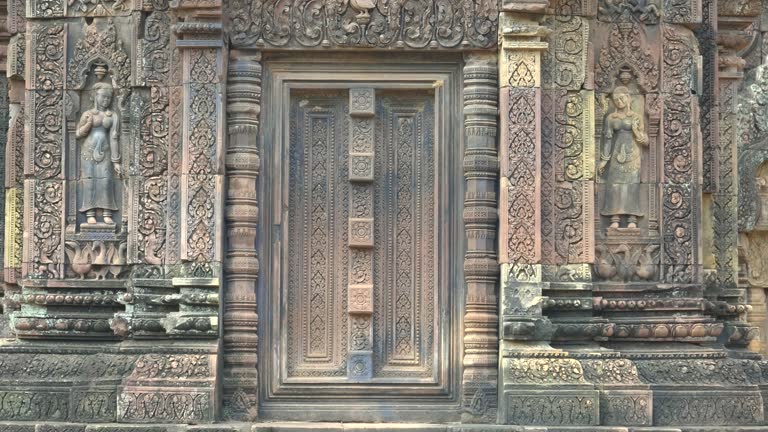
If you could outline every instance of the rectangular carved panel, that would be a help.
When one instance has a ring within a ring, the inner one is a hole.
[[[346,103],[338,94],[297,97],[292,100],[291,126],[289,206],[289,268],[287,293],[288,303],[288,376],[346,376],[344,365],[346,345],[344,339],[348,323],[342,314],[346,273],[345,265],[348,255],[343,247],[347,229],[343,223],[348,206],[344,201],[348,189],[346,176],[342,174],[342,166],[346,158]]]
[[[283,214],[285,230],[284,260],[276,294],[285,300],[285,310],[273,323],[286,322],[285,329],[273,324],[271,332],[285,343],[276,372],[288,391],[311,383],[330,382],[362,389],[367,385],[406,384],[435,386],[445,372],[437,366],[446,349],[440,332],[449,330],[438,317],[448,300],[441,292],[439,272],[446,264],[450,254],[438,254],[445,241],[438,228],[447,223],[441,209],[439,175],[446,173],[438,158],[446,156],[435,138],[435,99],[434,90],[400,91],[370,88],[329,90],[292,90],[283,152],[287,157],[281,165],[287,172],[287,210]],[[353,176],[356,155],[366,154],[365,169],[371,176]]]

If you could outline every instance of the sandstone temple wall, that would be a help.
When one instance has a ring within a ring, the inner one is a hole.
[[[0,323],[0,431],[209,431],[355,429],[335,422],[409,424],[415,430],[664,430],[768,430],[768,245],[768,1],[745,0],[8,0],[0,38],[0,125],[2,300]]]

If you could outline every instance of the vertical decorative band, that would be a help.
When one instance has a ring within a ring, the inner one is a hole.
[[[498,416],[499,420],[511,424],[524,422],[519,415],[520,409],[516,407],[519,391],[525,391],[520,382],[509,374],[523,352],[532,353],[541,356],[542,362],[548,362],[552,325],[543,314],[541,303],[543,294],[541,253],[542,245],[541,213],[542,141],[542,54],[550,45],[541,38],[550,34],[549,30],[539,24],[540,18],[534,15],[519,13],[506,5],[501,17],[501,51],[499,55],[500,138],[499,259],[501,270],[500,297],[501,341],[500,370],[503,389]],[[537,7],[545,6],[547,2],[533,2]]]
[[[541,185],[541,51],[546,50],[549,45],[540,38],[548,31],[529,18],[510,13],[503,13],[501,20],[508,24],[502,35],[502,48],[499,60],[501,75],[499,96],[501,101],[500,192],[500,262],[505,264],[524,265],[539,265],[541,256],[541,214],[538,210]]]
[[[221,207],[220,201],[210,197],[221,197],[222,177],[220,138],[221,131],[221,84],[219,77],[222,66],[222,51],[216,48],[197,47],[184,51],[184,140],[182,162],[182,206],[182,238],[181,251],[182,259],[190,262],[191,276],[210,277],[216,273],[210,264],[221,260],[220,251],[221,239],[216,230],[216,219]]]
[[[669,26],[664,28],[663,37],[662,62],[663,130],[662,239],[664,278],[671,283],[698,283],[698,264],[699,224],[698,205],[699,175],[697,109],[697,100],[692,93],[696,66],[690,61],[681,62],[678,58],[692,58],[698,54],[692,33],[683,27]]]
[[[349,218],[348,244],[350,248],[348,297],[349,329],[349,344],[347,377],[354,380],[367,380],[372,378],[373,325],[372,321],[373,305],[373,262],[374,230],[373,203],[375,107],[375,90],[371,88],[352,88],[349,93],[350,117],[349,163],[348,172],[351,188]]]
[[[497,57],[495,53],[470,54],[465,58],[464,77],[464,113],[466,144],[463,164],[466,186],[463,216],[467,241],[464,265],[467,293],[464,321],[463,393],[462,400],[464,422],[495,422],[497,407],[498,323],[496,287],[498,279],[498,270],[496,248],[498,154],[497,149],[497,77]]]
[[[63,278],[64,253],[63,236],[64,188],[62,165],[62,152],[64,140],[64,88],[65,66],[55,56],[67,51],[65,37],[65,24],[40,24],[30,29],[31,37],[27,38],[29,60],[27,86],[28,127],[29,135],[26,141],[24,174],[31,179],[25,181],[24,204],[24,231],[34,235],[25,236],[23,266],[26,277],[58,279]]]
[[[224,356],[224,414],[227,419],[245,421],[257,418],[258,398],[257,353],[258,347],[258,319],[256,306],[256,290],[259,267],[256,245],[259,211],[257,193],[260,159],[258,144],[262,70],[260,53],[250,56],[236,55],[229,65],[227,82],[228,144],[225,158],[228,180],[225,213],[228,245],[224,266],[226,281],[223,316],[224,334],[223,338]]]

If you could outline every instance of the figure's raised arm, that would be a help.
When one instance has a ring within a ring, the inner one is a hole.
[[[89,111],[85,111],[87,112],[83,113],[77,127],[76,134],[76,138],[83,138],[89,134],[92,128],[93,124],[93,119],[92,115]]]
[[[636,140],[642,145],[647,145],[649,141],[648,137],[644,130],[644,128],[642,124],[640,115],[636,114],[633,118],[632,125],[633,134]]]

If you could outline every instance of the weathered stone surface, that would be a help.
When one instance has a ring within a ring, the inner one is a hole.
[[[0,82],[0,228],[3,269],[0,326],[0,431],[68,432],[169,431],[622,431],[757,430],[768,428],[768,365],[755,351],[766,352],[768,321],[768,66],[761,64],[768,53],[768,3],[757,0],[362,0],[326,1],[304,0],[9,0],[0,42],[5,73]]]

